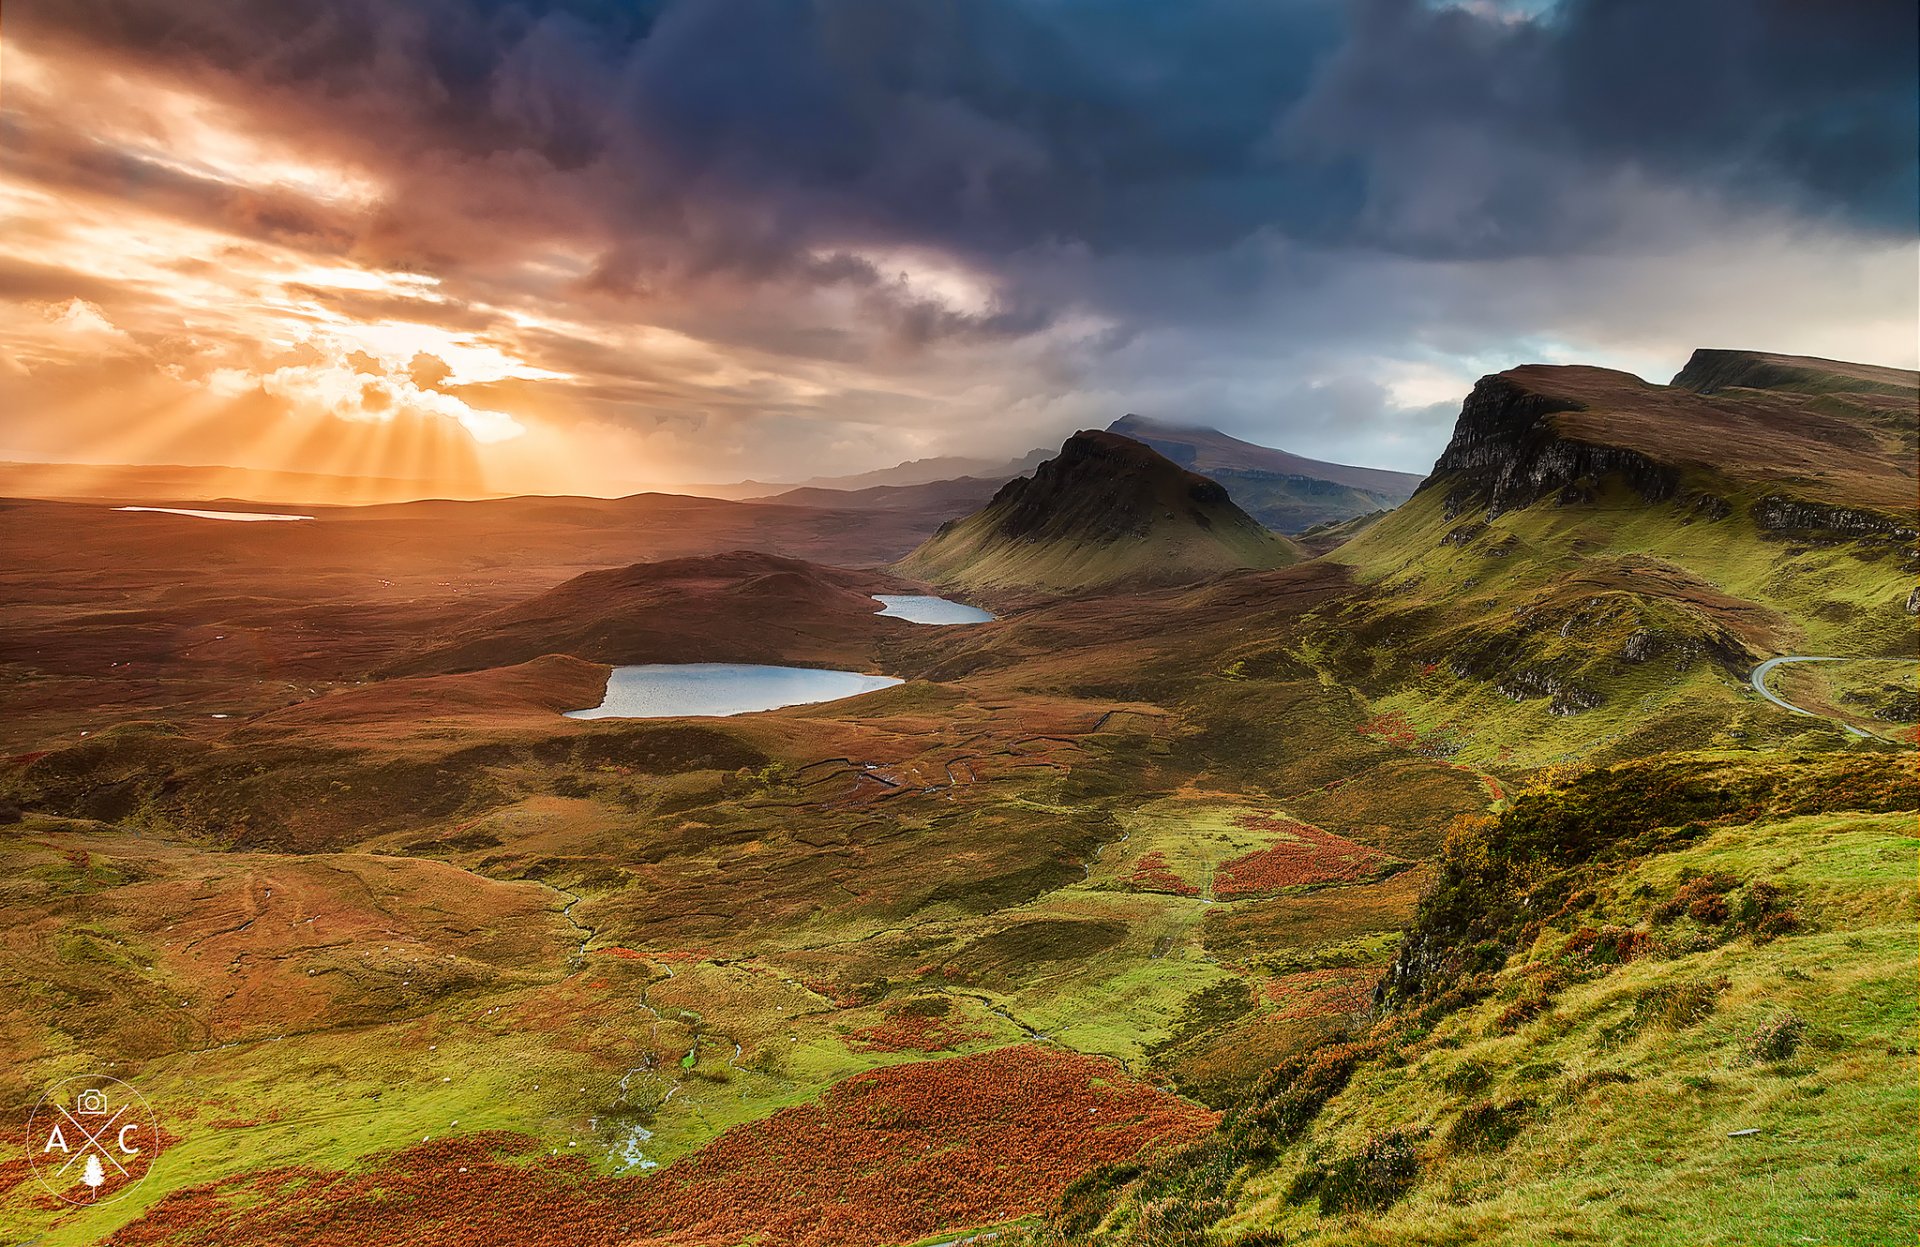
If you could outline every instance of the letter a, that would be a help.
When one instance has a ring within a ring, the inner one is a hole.
[[[63,1152],[70,1152],[60,1127],[55,1125],[43,1150],[43,1154],[57,1148]]]

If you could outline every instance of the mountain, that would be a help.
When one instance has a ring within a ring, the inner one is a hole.
[[[1752,668],[1767,657],[1797,654],[1890,658],[1912,650],[1910,547],[1920,527],[1915,501],[1915,374],[1732,352],[1700,353],[1668,386],[1598,367],[1529,365],[1480,379],[1464,403],[1452,438],[1414,498],[1325,556],[1352,567],[1374,592],[1343,617],[1326,642],[1387,687],[1402,687],[1448,707],[1439,720],[1506,726],[1527,743],[1512,756],[1540,760],[1597,747],[1628,756],[1653,747],[1737,747],[1750,729],[1737,726]]]
[[[1222,483],[1238,505],[1271,529],[1295,535],[1319,524],[1334,523],[1398,505],[1414,492],[1422,478],[1414,474],[1322,462],[1241,440],[1207,427],[1172,425],[1130,413],[1112,424],[1107,430],[1146,444],[1179,465]]]
[[[1436,463],[1429,485],[1445,482],[1453,511],[1473,500],[1494,514],[1556,493],[1566,502],[1591,499],[1601,478],[1616,474],[1650,503],[1682,498],[1703,514],[1745,510],[1762,529],[1897,537],[1907,529],[1916,498],[1914,406],[1920,390],[1914,372],[1750,352],[1702,351],[1665,387],[1628,374],[1598,367],[1531,365],[1481,379],[1466,401],[1455,435]]]
[[[1144,444],[1108,431],[1082,431],[1069,438],[1056,456],[1002,487],[983,510],[947,524],[898,565],[903,573],[939,584],[984,591],[1072,592],[1120,584],[1166,584],[1188,582],[1243,568],[1271,568],[1296,561],[1302,553],[1291,541],[1271,533],[1234,504],[1221,484],[1183,469]]]
[[[963,514],[983,507],[1006,481],[1005,475],[991,478],[965,477],[906,485],[877,485],[856,489],[802,487],[754,501],[764,503],[853,511],[904,510]]]
[[[1044,447],[1010,459],[957,456],[940,456],[907,461],[887,468],[840,476],[820,476],[787,483],[750,480],[723,485],[680,486],[678,491],[737,500],[764,499],[800,491],[862,491],[879,487],[905,487],[943,483],[971,477],[997,483],[1029,472],[1052,453]],[[842,505],[828,501],[825,505]]]
[[[840,490],[857,490],[875,486],[899,486],[925,484],[968,477],[1002,480],[1027,473],[1047,459],[1051,453],[1046,447],[1040,447],[1012,459],[943,456],[907,461],[889,468],[844,476],[816,477],[798,483],[799,487]]]
[[[584,573],[526,601],[479,616],[421,654],[394,666],[393,674],[470,671],[521,663],[549,654],[563,654],[604,664],[725,661],[819,665],[867,662],[873,638],[904,626],[898,620],[880,617],[872,593],[903,588],[885,577],[748,551],[675,559]]]

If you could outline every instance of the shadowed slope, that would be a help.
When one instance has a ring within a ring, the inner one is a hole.
[[[396,672],[458,671],[523,662],[547,653],[561,653],[605,663],[730,661],[822,664],[866,661],[874,639],[907,625],[877,616],[880,604],[870,595],[903,588],[889,578],[747,551],[667,561],[585,573],[527,601],[483,615],[427,653],[396,665]]]
[[[1329,463],[1250,443],[1209,428],[1172,425],[1129,413],[1107,430],[1141,441],[1183,467],[1217,481],[1227,488],[1234,501],[1260,522],[1277,531],[1295,534],[1318,525],[1338,522],[1394,506],[1408,498],[1422,481],[1417,474]]]
[[[1199,580],[1231,570],[1280,567],[1301,557],[1295,544],[1266,530],[1234,504],[1220,484],[1186,471],[1140,443],[1109,432],[1085,431],[1070,437],[1057,457],[1040,466],[1032,476],[1007,483],[984,510],[945,526],[898,566],[909,575],[977,591],[1065,593],[1123,584],[1172,584]]]

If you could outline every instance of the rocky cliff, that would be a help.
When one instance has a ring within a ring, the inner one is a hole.
[[[1648,502],[1679,501],[1692,519],[1717,520],[1743,510],[1761,530],[1828,540],[1911,541],[1916,524],[1914,374],[1886,368],[1741,352],[1698,352],[1670,386],[1652,384],[1626,373],[1591,367],[1530,365],[1483,378],[1474,388],[1425,488],[1444,487],[1450,515],[1480,507],[1490,516],[1552,497],[1566,504],[1589,500],[1607,479],[1622,481]]]
[[[1559,493],[1571,500],[1609,474],[1619,474],[1650,502],[1672,498],[1679,487],[1679,472],[1637,451],[1574,438],[1552,418],[1561,413],[1587,411],[1588,404],[1566,393],[1543,388],[1525,374],[1537,370],[1521,369],[1480,379],[1464,403],[1451,441],[1441,454],[1427,483],[1446,482],[1449,516],[1482,505],[1491,516]]]

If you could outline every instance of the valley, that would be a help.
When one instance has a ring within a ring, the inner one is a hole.
[[[1914,778],[1915,374],[1811,359],[1703,351],[1667,386],[1599,368],[1530,366],[1483,379],[1423,482],[1353,477],[1339,510],[1266,525],[1233,476],[1097,429],[970,502],[910,480],[882,499],[517,498],[306,508],[303,522],[247,523],[115,509],[138,500],[0,502],[7,612],[0,619],[1,1101],[29,1109],[45,1082],[79,1068],[136,1080],[169,1134],[149,1180],[123,1201],[75,1209],[42,1193],[19,1154],[0,1155],[0,1237],[44,1244],[909,1244],[985,1230],[1036,1243],[1891,1241],[1911,1236]]]

